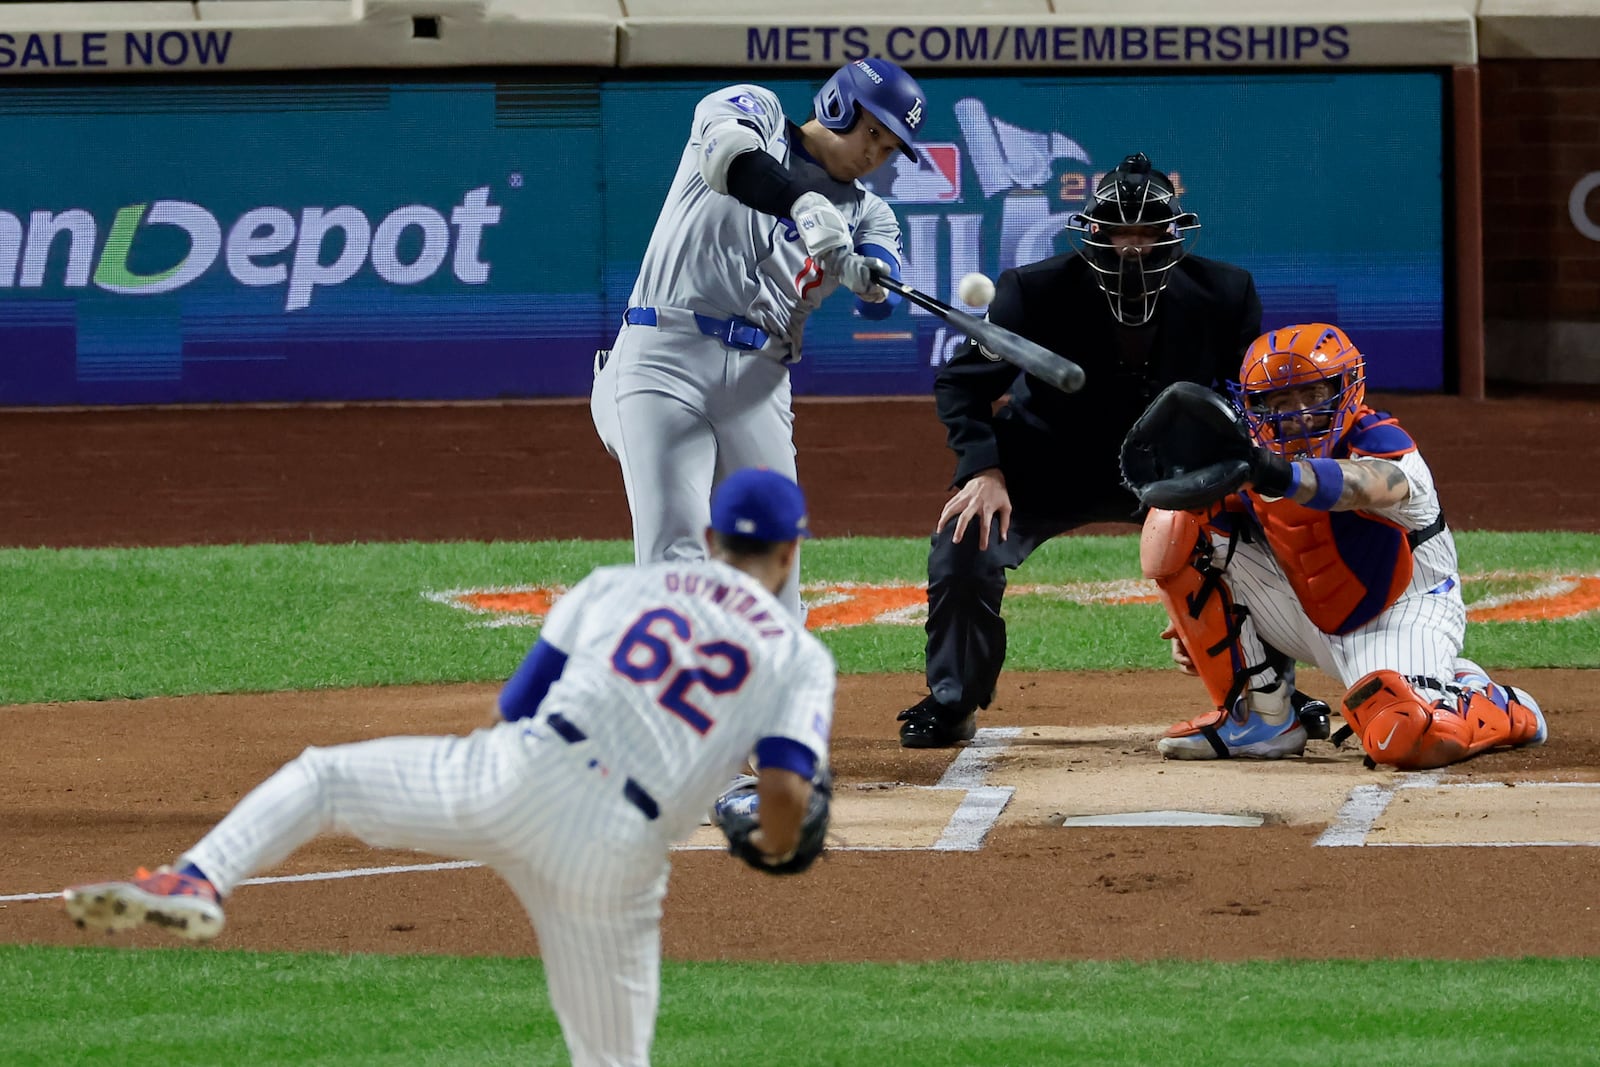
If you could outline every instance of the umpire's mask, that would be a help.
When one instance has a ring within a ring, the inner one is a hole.
[[[1076,235],[1080,253],[1095,271],[1097,282],[1107,296],[1113,316],[1124,325],[1136,326],[1148,323],[1154,315],[1159,294],[1167,284],[1167,273],[1183,257],[1186,235],[1200,228],[1195,214],[1181,211],[1172,182],[1165,173],[1153,169],[1148,158],[1141,153],[1127,157],[1101,180],[1088,207],[1070,219],[1067,228]]]

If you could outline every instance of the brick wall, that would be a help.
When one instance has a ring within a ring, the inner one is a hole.
[[[1485,309],[1487,319],[1552,319],[1600,322],[1600,135],[1600,62],[1593,60],[1529,60],[1484,60],[1481,65]],[[1592,236],[1586,236],[1573,221],[1570,199],[1587,174],[1591,188],[1579,206]]]

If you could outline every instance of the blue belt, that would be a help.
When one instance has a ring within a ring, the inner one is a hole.
[[[660,811],[659,806],[653,797],[635,780],[630,777],[625,780],[622,792],[625,799],[635,806],[648,819],[653,821],[659,817]],[[586,733],[559,713],[550,713],[546,718],[547,723],[556,734],[569,743],[576,744],[588,739]]]
[[[720,319],[692,312],[695,324],[701,333],[717,338],[730,347],[743,350],[754,350],[763,348],[769,340],[769,334],[762,329],[740,318]],[[658,326],[658,309],[653,307],[630,307],[625,311],[624,321],[631,325]]]

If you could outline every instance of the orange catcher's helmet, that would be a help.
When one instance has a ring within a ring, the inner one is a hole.
[[[1342,330],[1324,322],[1283,327],[1260,336],[1246,349],[1237,386],[1229,386],[1251,432],[1259,444],[1289,458],[1327,457],[1354,422],[1365,395],[1364,358]]]

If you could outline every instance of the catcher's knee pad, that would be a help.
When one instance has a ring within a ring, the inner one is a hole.
[[[1199,517],[1189,512],[1149,509],[1141,529],[1140,552],[1141,567],[1145,577],[1159,582],[1173,577],[1189,568],[1203,532]]]
[[[1362,677],[1347,691],[1343,700],[1343,714],[1371,762],[1406,769],[1430,769],[1462,760],[1471,753],[1471,732],[1464,717],[1424,699],[1402,675],[1392,670],[1379,670]]]
[[[1211,543],[1204,533],[1199,517],[1192,513],[1150,509],[1141,532],[1140,558],[1143,575],[1155,582],[1162,603],[1216,708],[1231,708],[1243,663],[1238,646],[1237,614],[1230,591],[1218,571],[1211,566]]]
[[[1531,700],[1515,690],[1490,683],[1485,690],[1463,690],[1458,699],[1458,712],[1469,734],[1468,756],[1494,747],[1527,745],[1542,742],[1545,729],[1541,714]]]

